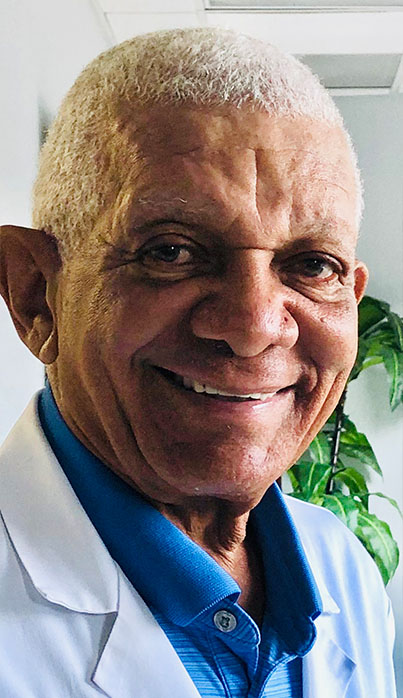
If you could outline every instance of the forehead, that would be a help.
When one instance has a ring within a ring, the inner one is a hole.
[[[225,229],[234,220],[257,215],[264,227],[297,227],[325,225],[331,227],[355,228],[356,206],[356,190],[354,168],[344,133],[337,127],[303,117],[289,118],[232,108],[210,110],[182,107],[153,107],[126,122],[128,135],[128,153],[135,166],[127,174],[124,187],[126,194],[121,212],[125,218],[124,226],[148,216],[188,215],[218,221]]]

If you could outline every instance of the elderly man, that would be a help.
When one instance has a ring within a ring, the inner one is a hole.
[[[1,476],[0,695],[4,698],[91,698],[101,694],[116,698],[274,697],[291,698],[393,698],[394,692],[387,600],[376,567],[356,538],[328,511],[282,496],[275,482],[306,448],[337,403],[356,355],[357,304],[366,286],[367,270],[354,256],[361,202],[359,177],[351,145],[335,106],[311,73],[297,61],[258,41],[212,29],[155,33],[134,39],[101,55],[82,73],[66,98],[43,149],[34,194],[34,230],[4,226],[1,238],[1,290],[21,339],[46,366],[47,386],[31,403],[5,443],[0,458]]]

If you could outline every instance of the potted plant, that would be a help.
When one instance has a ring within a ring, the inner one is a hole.
[[[368,467],[382,476],[382,471],[366,435],[358,431],[354,423],[345,412],[345,401],[349,383],[354,380],[365,370],[378,364],[383,364],[389,384],[389,401],[391,410],[395,410],[403,401],[403,319],[390,310],[389,303],[365,295],[359,306],[359,345],[357,357],[346,387],[336,409],[306,451],[288,473],[292,490],[290,495],[327,508],[337,515],[357,536],[374,559],[380,571],[385,584],[392,578],[399,562],[399,550],[387,523],[369,511],[370,497],[384,497],[399,510],[396,501],[380,492],[370,492],[368,486]]]

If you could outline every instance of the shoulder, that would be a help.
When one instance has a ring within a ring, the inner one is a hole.
[[[337,516],[327,509],[298,499],[288,495],[284,495],[285,502],[300,536],[305,541],[317,547],[324,545],[324,549],[328,550],[330,545],[337,542],[338,546],[342,545],[343,547],[351,548],[355,551],[363,552],[364,559],[370,558],[363,546],[357,538]]]
[[[354,671],[346,695],[353,697],[376,696],[380,698],[393,698],[395,694],[392,656],[394,637],[394,625],[390,602],[377,566],[357,537],[331,512],[323,508],[286,496],[285,500],[305,552],[322,600],[323,612],[315,621],[318,634],[317,642],[307,657],[307,671],[311,671],[322,663],[326,637],[337,646],[355,663]],[[326,667],[330,681],[333,667],[329,662]]]
[[[375,563],[361,542],[333,513],[326,509],[297,499],[289,496],[285,496],[285,501],[290,512],[313,572],[319,572],[327,584],[335,590],[349,587],[351,593],[361,587],[368,593],[376,592],[381,598],[385,596],[384,585],[379,571]]]

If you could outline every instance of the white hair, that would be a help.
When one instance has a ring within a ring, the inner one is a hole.
[[[344,130],[356,172],[357,198],[357,224],[362,212],[362,187],[354,150],[337,107],[316,76],[301,62],[271,45],[244,35],[215,28],[196,28],[157,32],[135,37],[103,53],[85,68],[65,98],[41,152],[38,174],[33,193],[33,225],[55,235],[65,253],[77,249],[101,213],[117,194],[117,184],[123,175],[117,171],[119,158],[112,151],[117,148],[116,134],[119,129],[119,114],[128,103],[133,108],[150,104],[188,103],[208,108],[230,105],[287,117],[304,116],[339,127]]]

